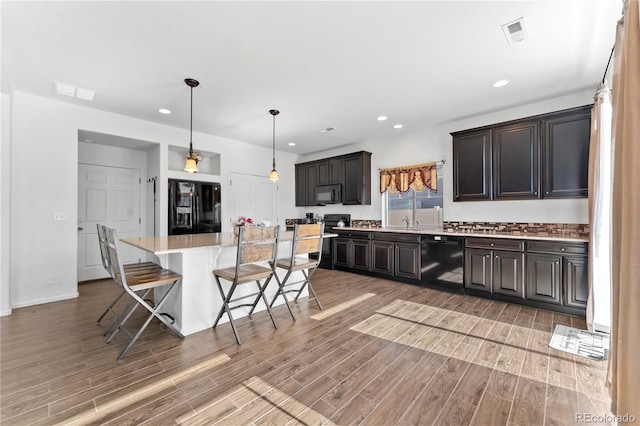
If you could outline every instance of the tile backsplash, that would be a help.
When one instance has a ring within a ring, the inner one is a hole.
[[[572,234],[578,236],[589,236],[589,224],[570,224],[548,223],[528,223],[506,222],[467,222],[445,221],[443,224],[443,230],[449,232],[488,232],[520,234],[534,233],[537,235],[563,235]]]

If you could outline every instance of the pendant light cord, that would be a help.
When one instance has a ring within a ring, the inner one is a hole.
[[[190,86],[191,90],[190,110],[190,146],[189,153],[192,158],[193,153],[192,144],[192,131],[193,111],[193,86]]]
[[[273,118],[273,169],[275,169],[275,124],[276,116],[274,113]]]

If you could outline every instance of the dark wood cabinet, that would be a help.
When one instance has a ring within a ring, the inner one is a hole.
[[[371,205],[371,153],[363,151],[352,154],[343,156],[343,176],[342,203],[345,205]]]
[[[453,133],[453,201],[551,198],[587,197],[587,187],[591,104],[580,107]]]
[[[329,183],[329,160],[323,160],[316,163],[317,173],[316,183],[319,185],[325,185]]]
[[[498,127],[492,129],[493,163],[494,172],[493,177],[494,199],[515,199],[538,198],[539,188],[538,170],[539,152],[538,121],[533,121]]]
[[[340,237],[334,238],[334,267],[339,267],[357,270],[369,271],[371,263],[371,246],[370,235],[367,233],[355,233],[343,233]]]
[[[306,168],[305,164],[295,164],[295,206],[307,206],[307,196],[306,173]]]
[[[465,287],[467,288],[490,293],[492,292],[492,287],[491,283],[492,277],[492,261],[491,257],[492,251],[485,249],[465,249],[465,266],[464,277]]]
[[[524,296],[524,253],[501,251],[494,251],[492,255],[493,257],[492,271],[493,275],[492,282],[492,288],[494,293],[523,298]]]
[[[307,197],[305,205],[309,206],[316,205],[315,192],[315,188],[317,184],[317,173],[318,168],[316,164],[306,164],[306,189]]]
[[[394,260],[394,276],[407,278],[411,279],[420,280],[421,274],[421,247],[419,244],[405,243],[395,243]]]
[[[528,241],[527,246],[527,299],[559,305],[572,309],[571,313],[583,312],[586,307],[588,292],[588,248],[586,243],[543,241]]]
[[[566,256],[563,260],[563,274],[565,298],[565,305],[571,307],[586,309],[588,294],[588,262],[586,256]]]
[[[527,260],[527,299],[556,304],[558,305],[562,303],[562,276],[561,271],[562,257],[557,255],[547,254],[527,253],[526,262]]]
[[[342,184],[342,204],[371,204],[371,153],[363,151],[354,153],[295,165],[295,198],[296,206],[313,206],[318,205],[315,195],[315,189],[317,185]]]
[[[489,130],[481,130],[483,131],[471,132],[453,136],[453,154],[454,192],[453,199],[456,201],[473,200],[488,200],[491,196],[492,175],[491,170],[491,142]]]
[[[544,140],[543,146],[544,178],[544,198],[550,198],[586,197],[588,193],[588,165],[589,159],[591,106],[574,109],[568,112],[543,118]]]
[[[372,261],[371,268],[372,272],[374,272],[382,274],[393,275],[394,271],[394,243],[385,241],[377,241],[373,240],[371,244]]]
[[[342,183],[343,179],[343,174],[344,162],[342,157],[334,157],[328,159],[327,164],[328,162],[328,184],[337,184]]]
[[[521,298],[524,297],[524,262],[523,243],[515,240],[494,240],[483,238],[470,238],[466,240],[464,281],[466,288],[483,292],[499,294]]]

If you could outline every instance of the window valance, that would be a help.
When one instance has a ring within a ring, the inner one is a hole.
[[[407,166],[398,167],[392,168],[380,169],[380,192],[381,194],[388,190],[392,194],[408,192],[411,185],[414,191],[421,192],[426,188],[437,192],[437,177],[436,162]]]

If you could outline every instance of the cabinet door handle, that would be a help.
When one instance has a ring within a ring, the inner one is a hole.
[[[563,247],[562,246],[561,251],[565,251],[565,248]]]
[[[494,257],[497,259],[499,259],[499,256],[497,255]]]

